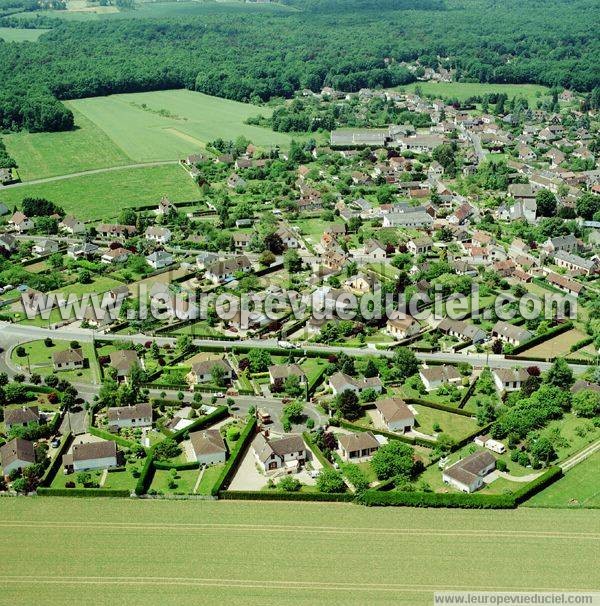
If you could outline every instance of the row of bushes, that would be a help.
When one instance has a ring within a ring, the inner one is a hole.
[[[556,336],[573,328],[573,321],[568,321],[553,328],[543,334],[535,336],[520,345],[514,347],[512,354],[515,355],[523,352],[539,344],[551,339]]]
[[[562,477],[563,473],[561,468],[557,466],[551,467],[536,479],[526,484],[521,488],[512,494],[516,504],[521,504]]]
[[[49,465],[46,469],[40,480],[39,487],[47,487],[51,482],[52,478],[59,472],[62,465],[62,459],[67,450],[73,435],[70,432],[62,436],[59,446]]]
[[[154,470],[153,466],[154,454],[154,450],[155,449],[151,448],[145,461],[144,465],[142,469],[134,490],[135,494],[139,496],[145,493],[148,489],[151,483],[153,475]]]
[[[325,457],[323,453],[313,440],[309,432],[303,432],[302,436],[304,440],[317,459],[323,467],[332,467],[332,463]]]
[[[236,500],[271,500],[294,501],[323,501],[352,502],[354,499],[354,495],[350,493],[294,492],[289,492],[269,490],[261,491],[232,491],[226,490],[219,493],[219,499]]]
[[[224,418],[228,415],[228,408],[225,406],[219,406],[212,412],[197,419],[188,426],[176,432],[172,433],[172,438],[178,442],[182,440],[192,431],[200,430],[207,426],[211,425]]]
[[[218,496],[227,487],[229,482],[239,463],[239,459],[243,454],[247,446],[249,445],[255,434],[257,420],[253,416],[248,422],[241,434],[226,463],[218,479],[213,486],[211,492],[211,496]]]
[[[67,488],[56,488],[38,487],[37,492],[38,496],[59,496],[82,497],[117,497],[121,498],[130,496],[129,490],[125,489],[96,489],[92,488],[88,489],[84,488],[75,488],[71,489]]]
[[[574,352],[594,342],[594,337],[592,336],[588,336],[573,344],[570,348],[570,352]]]
[[[114,434],[98,427],[91,426],[87,429],[90,434],[105,440],[113,441],[117,444],[125,448],[131,448],[137,444],[117,434]]]
[[[198,461],[194,461],[185,463],[171,463],[167,461],[154,461],[153,463],[154,469],[163,470],[169,470],[174,469],[180,471],[198,469],[200,465]]]
[[[489,509],[508,509],[516,507],[513,495],[492,495],[457,493],[436,493],[391,491],[385,492],[373,490],[367,490],[356,498],[358,503],[367,506],[397,506],[430,507],[466,508]]]

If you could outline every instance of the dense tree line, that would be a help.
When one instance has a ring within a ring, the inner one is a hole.
[[[399,63],[419,59],[432,64],[445,56],[445,65],[456,68],[458,79],[488,82],[536,82],[590,92],[600,84],[600,41],[592,25],[598,21],[599,4],[593,0],[548,0],[541,11],[537,1],[491,3],[475,0],[466,6],[448,2],[448,11],[435,0],[416,6],[415,0],[389,0],[385,5],[344,0],[344,11],[336,9],[343,0],[332,0],[332,5],[311,4],[307,10],[249,13],[223,11],[176,18],[118,18],[76,23],[54,20],[52,30],[35,43],[0,43],[0,127],[7,129],[58,130],[72,127],[72,114],[55,100],[119,93],[184,87],[240,101],[259,101],[278,96],[290,98],[298,88],[317,90],[326,85],[349,91],[398,84],[407,77]],[[590,106],[597,103],[598,93],[589,96]]]
[[[15,161],[10,155],[6,149],[4,142],[0,138],[0,168],[16,168],[17,165]]]

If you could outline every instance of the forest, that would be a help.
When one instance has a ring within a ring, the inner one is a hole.
[[[246,13],[235,11],[164,19],[122,18],[80,22],[43,18],[40,22],[53,29],[34,43],[0,43],[0,128],[7,130],[53,131],[72,128],[73,116],[58,100],[182,87],[240,101],[265,101],[274,97],[291,97],[296,90],[306,88],[316,91],[325,85],[352,92],[364,87],[388,87],[406,83],[410,76],[398,63],[419,59],[422,65],[453,67],[458,80],[503,83],[537,83],[588,92],[600,84],[600,40],[593,25],[600,20],[600,6],[596,0],[536,0],[492,2],[488,0],[428,0],[386,0],[383,4],[353,0],[287,0],[304,9]],[[14,26],[20,19],[14,15],[0,19],[0,26]]]

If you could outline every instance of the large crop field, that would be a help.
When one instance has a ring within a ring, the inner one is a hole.
[[[77,110],[73,110],[76,128],[72,131],[51,133],[31,133],[24,131],[2,136],[9,153],[16,161],[19,167],[18,172],[22,181],[27,181],[89,170],[130,164],[134,163],[104,132]]]
[[[82,220],[109,219],[117,216],[122,208],[127,207],[156,204],[164,194],[174,202],[198,199],[199,190],[187,173],[178,165],[166,165],[137,168],[128,168],[18,187],[9,188],[0,192],[0,200],[10,208],[14,205],[20,206],[24,197],[41,197],[46,198],[58,204],[68,213],[73,213]]]
[[[433,95],[448,98],[456,98],[463,101],[470,97],[493,93],[505,93],[509,98],[517,96],[525,97],[535,108],[535,102],[548,94],[549,88],[540,85],[528,84],[498,84],[476,83],[446,82],[418,82],[400,89],[414,92],[415,88],[419,87],[424,95]]]
[[[247,118],[259,114],[268,115],[271,109],[210,96],[186,90],[171,90],[145,93],[116,95],[71,101],[66,104],[83,114],[108,136],[111,141],[133,160],[139,162],[177,159],[197,151],[208,142],[217,138],[235,139],[242,134],[258,146],[289,145],[290,139],[288,135],[244,123]]]
[[[588,507],[600,508],[600,452],[597,452],[584,462],[578,464],[567,472],[565,476],[543,491],[539,493],[527,502],[527,506],[534,507],[571,507],[575,508]]]
[[[3,543],[11,548],[0,564],[3,603],[17,604],[234,604],[366,604],[431,605],[434,590],[600,590],[596,569],[600,519],[594,512],[523,509],[512,511],[479,511],[396,509],[369,509],[347,504],[185,501],[144,501],[101,499],[35,498],[27,499],[3,499],[0,526]]]

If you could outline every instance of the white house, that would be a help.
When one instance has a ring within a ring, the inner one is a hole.
[[[218,284],[232,279],[237,272],[248,272],[251,268],[251,264],[248,258],[244,255],[240,255],[229,259],[215,261],[207,266],[205,276],[215,284]]]
[[[83,354],[82,348],[70,348],[65,350],[59,351],[53,353],[53,365],[55,371],[81,369],[85,366],[85,358]]]
[[[384,260],[386,257],[386,251],[385,247],[382,243],[375,239],[369,239],[364,245],[363,252],[364,256],[370,259],[375,260]]]
[[[101,262],[107,264],[113,264],[122,263],[126,261],[131,254],[130,250],[120,247],[119,248],[107,250],[101,257]]]
[[[0,458],[4,476],[9,476],[13,470],[21,470],[35,463],[35,452],[33,442],[19,438],[15,438],[0,447]]]
[[[483,483],[483,478],[495,468],[496,464],[496,460],[490,452],[486,451],[480,451],[470,455],[444,470],[442,474],[442,478],[444,482],[453,486],[462,492],[471,493],[482,487]]]
[[[59,229],[65,232],[73,235],[85,233],[85,224],[81,221],[72,215],[66,215],[59,224]]]
[[[425,253],[430,250],[433,245],[433,241],[429,236],[425,236],[418,238],[414,238],[408,241],[407,245],[407,249],[414,255],[421,254]]]
[[[519,345],[527,341],[533,337],[532,333],[528,330],[504,321],[498,320],[492,329],[491,336],[513,345]]]
[[[109,427],[118,429],[126,427],[148,427],[152,425],[152,406],[147,403],[139,403],[133,406],[113,407],[109,408],[107,415]]]
[[[225,462],[227,455],[227,447],[218,429],[210,429],[201,431],[190,433],[190,441],[195,458],[200,464],[208,466]]]
[[[151,226],[146,229],[145,234],[145,239],[161,244],[165,244],[171,240],[172,234],[171,230],[165,227]]]
[[[509,369],[499,368],[494,370],[493,371],[493,377],[496,386],[499,392],[510,391],[515,391],[521,389],[523,383],[529,378],[529,374],[526,369],[522,368],[514,369]]]
[[[47,239],[38,241],[32,248],[32,252],[39,257],[57,252],[59,247],[58,242],[50,239]]]
[[[304,442],[300,435],[290,435],[280,439],[270,440],[261,433],[256,436],[252,446],[256,460],[260,467],[266,472],[276,470],[284,467],[293,471],[299,468],[307,459],[308,451]]]
[[[379,442],[371,431],[343,434],[338,437],[340,455],[344,461],[365,461],[370,460],[374,453],[381,447]]]
[[[403,318],[389,318],[386,324],[386,332],[397,340],[405,339],[419,333],[421,329],[420,325],[412,316],[406,316]]]
[[[72,446],[71,452],[63,456],[63,465],[66,470],[75,472],[93,469],[105,469],[117,466],[117,450],[116,443],[111,440],[103,440],[95,442],[76,444]]]
[[[212,360],[207,360],[192,364],[191,370],[187,377],[188,382],[192,385],[198,383],[209,382],[213,380],[213,371],[216,367],[222,369],[223,373],[223,379],[228,382],[232,380],[233,376],[233,369],[227,360],[219,359],[214,359]]]
[[[163,251],[155,251],[146,257],[146,261],[153,269],[157,270],[172,265],[174,261],[173,255],[167,252]]]
[[[402,399],[397,397],[393,397],[380,400],[375,402],[376,411],[380,421],[388,430],[404,433],[413,429],[415,423],[415,419],[414,415],[410,409]]]
[[[419,372],[420,377],[427,391],[432,391],[447,383],[454,384],[460,384],[461,380],[461,376],[456,367],[446,364],[439,366],[422,367]]]
[[[23,213],[17,210],[8,222],[9,227],[15,231],[21,233],[28,231],[34,228],[34,222]]]
[[[374,377],[358,379],[341,372],[337,372],[329,377],[329,386],[332,390],[333,394],[336,395],[344,391],[349,390],[353,391],[358,394],[367,389],[372,389],[379,393],[383,388],[382,380],[378,377]]]

